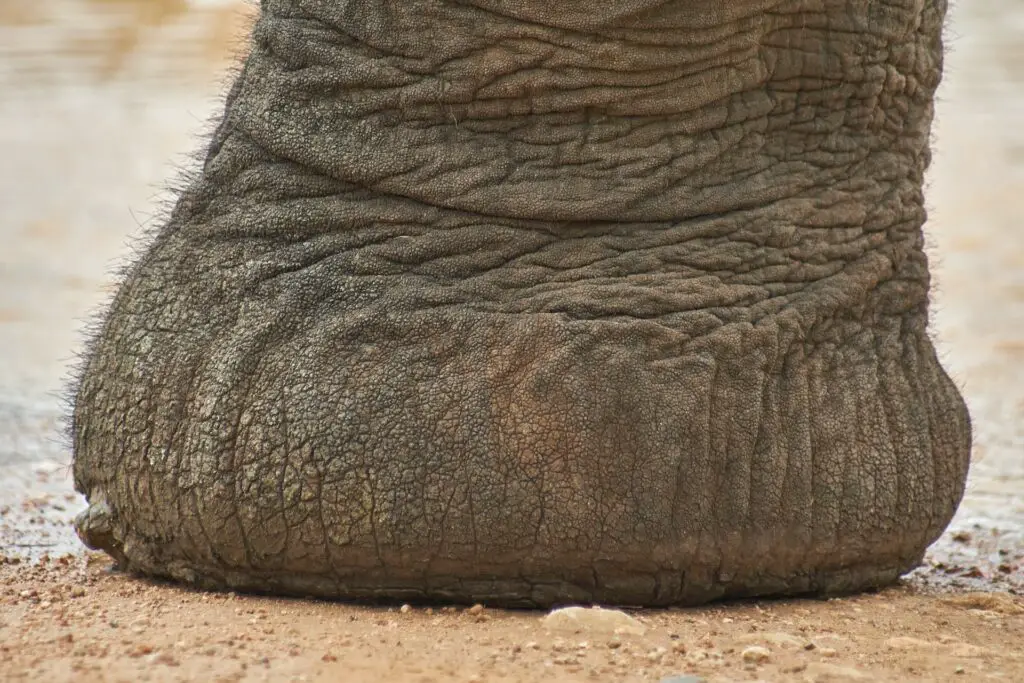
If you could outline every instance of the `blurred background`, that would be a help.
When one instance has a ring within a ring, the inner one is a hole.
[[[31,556],[79,549],[67,522],[82,506],[67,477],[70,453],[61,432],[65,377],[82,345],[82,327],[110,295],[117,270],[131,252],[132,243],[171,200],[165,189],[195,150],[227,86],[228,70],[242,52],[254,7],[234,0],[0,0],[0,555]],[[968,398],[975,426],[974,462],[967,496],[954,525],[933,549],[921,580],[1007,584],[1024,588],[1024,301],[1024,2],[972,0],[953,6],[947,33],[946,73],[937,105],[933,160],[927,191],[930,220],[926,229],[935,282],[932,329],[945,364]]]

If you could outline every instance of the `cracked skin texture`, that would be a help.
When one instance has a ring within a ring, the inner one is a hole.
[[[949,521],[962,495],[970,451],[969,415],[926,335],[929,277],[923,248],[923,183],[934,91],[941,74],[943,1],[710,2],[681,0],[406,2],[264,0],[245,61],[197,175],[190,180],[165,224],[129,270],[87,354],[74,402],[75,485],[91,502],[76,524],[86,544],[107,550],[128,570],[208,587],[344,598],[430,600],[536,607],[575,601],[668,606],[739,596],[845,592],[884,585],[913,567]]]

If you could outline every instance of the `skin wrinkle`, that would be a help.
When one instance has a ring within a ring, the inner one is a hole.
[[[950,518],[962,493],[971,436],[967,414],[927,340],[927,263],[922,251],[922,180],[940,56],[941,0],[890,3],[620,0],[574,13],[575,0],[504,2],[264,0],[250,55],[233,87],[201,172],[184,190],[166,225],[126,278],[88,355],[74,405],[75,481],[95,507],[79,532],[132,570],[208,587],[365,599],[440,600],[532,606],[579,601],[663,605],[751,595],[843,592],[883,585],[914,566]]]
[[[631,104],[631,110],[634,111],[636,110],[636,106],[635,104]],[[407,105],[410,103],[407,101],[403,103]],[[281,130],[278,128],[274,128],[274,130]],[[431,97],[433,97],[436,95],[432,94]],[[422,197],[419,199],[423,199]],[[623,198],[624,200],[626,199],[624,198]]]

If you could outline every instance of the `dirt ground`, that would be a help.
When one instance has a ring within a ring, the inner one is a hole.
[[[1024,2],[973,0],[955,5],[947,35],[947,70],[937,106],[934,164],[929,174],[927,242],[935,276],[933,331],[945,364],[967,398],[976,432],[972,469],[962,509],[919,568],[892,590],[840,599],[743,602],[692,609],[629,612],[616,634],[607,612],[588,612],[577,627],[554,626],[543,613],[418,606],[375,607],[197,592],[113,573],[107,557],[84,552],[69,524],[83,503],[68,479],[69,450],[61,435],[62,388],[86,319],[110,295],[115,268],[167,199],[166,188],[215,111],[247,11],[237,0],[0,0],[0,308],[0,681],[535,681],[539,680],[660,681],[1024,681],[1024,226]]]
[[[615,630],[602,622],[547,625],[542,613],[444,607],[362,607],[326,602],[201,593],[110,573],[108,559],[96,554],[63,557],[30,566],[6,564],[0,568],[0,670],[11,680],[140,681],[340,681],[674,681],[889,681],[1024,680],[1024,598],[1001,592],[935,592],[904,586],[873,594],[825,601],[795,600],[718,605],[704,609],[644,610],[632,612],[636,622]]]

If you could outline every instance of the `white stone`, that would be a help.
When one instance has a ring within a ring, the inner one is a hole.
[[[631,635],[642,635],[647,631],[641,622],[622,611],[597,607],[590,608],[574,607],[555,609],[542,619],[542,623],[545,628],[552,630],[568,630],[576,632],[597,633],[607,633]]]

